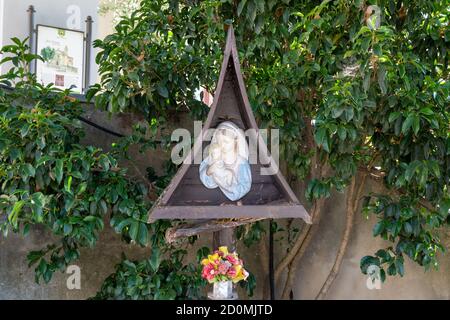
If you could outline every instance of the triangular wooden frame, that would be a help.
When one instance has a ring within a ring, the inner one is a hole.
[[[169,185],[161,195],[150,211],[149,222],[158,219],[210,219],[233,218],[302,218],[306,223],[311,223],[311,218],[297,198],[283,176],[280,170],[276,170],[276,174],[269,176],[272,182],[265,181],[263,186],[272,184],[279,192],[281,198],[261,204],[245,204],[239,205],[235,203],[207,203],[207,200],[199,200],[195,203],[190,203],[188,194],[182,195],[184,200],[171,201],[178,189],[183,188],[182,179],[188,179],[187,174],[193,163],[194,156],[203,150],[203,142],[209,128],[213,126],[213,120],[217,119],[218,107],[225,104],[224,109],[231,106],[220,99],[226,90],[231,91],[227,76],[238,84],[233,91],[236,99],[236,107],[239,111],[241,116],[240,121],[245,122],[244,127],[253,129],[259,134],[259,131],[247,94],[241,72],[233,27],[231,25],[228,30],[226,45],[220,74],[212,105],[202,130],[187,158],[191,160],[183,163]],[[258,148],[262,148],[267,151],[267,147],[261,136],[257,134],[258,140]],[[221,191],[217,189],[212,190],[205,188],[200,193],[216,192],[216,198]],[[263,151],[263,155],[267,154],[269,158],[265,158],[263,164],[271,160],[270,154]],[[229,86],[224,89],[225,81]],[[193,196],[199,195],[197,190]],[[184,185],[185,189],[191,188]]]

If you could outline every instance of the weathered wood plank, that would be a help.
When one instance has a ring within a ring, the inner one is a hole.
[[[171,228],[166,231],[166,240],[169,244],[181,238],[193,236],[202,233],[208,233],[220,231],[227,229],[232,228],[243,225],[266,219],[267,218],[250,218],[250,219],[228,220],[230,221],[216,220],[208,220],[202,221],[198,223],[192,224],[187,224]]]
[[[300,218],[304,219],[306,223],[311,223],[311,219],[303,206],[298,204],[290,204],[279,205],[248,205],[238,206],[234,205],[212,206],[167,206],[155,208],[150,218],[150,222],[159,219],[178,219],[181,217],[186,216],[190,219],[207,219],[230,218]]]
[[[168,205],[196,205],[218,206],[224,203],[236,204],[236,202],[228,200],[225,195],[221,192],[219,188],[213,189],[208,189],[202,184],[194,184],[190,185],[183,185],[183,187],[176,190],[169,202]],[[252,183],[250,191],[242,198],[240,200],[243,205],[261,205],[283,198],[278,189],[274,184],[262,183]]]

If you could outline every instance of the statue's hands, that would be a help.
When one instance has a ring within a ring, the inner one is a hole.
[[[218,162],[213,162],[213,163],[209,165],[207,170],[206,173],[209,177],[210,176],[215,172],[213,171],[216,171],[218,167]]]
[[[232,182],[232,176],[229,174],[227,174],[225,178],[225,182],[227,186],[231,186]]]
[[[225,182],[227,186],[231,186],[234,183],[235,179],[234,172],[232,170],[228,169],[226,169],[227,174],[225,178]]]

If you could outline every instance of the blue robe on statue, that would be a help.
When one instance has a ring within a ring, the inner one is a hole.
[[[206,173],[208,168],[210,164],[210,158],[209,156],[202,161],[199,169],[200,179],[207,188],[212,189],[219,187],[228,199],[232,201],[236,201],[240,199],[250,191],[252,180],[250,166],[248,160],[238,156],[238,162],[239,160],[238,168],[236,174],[236,179],[233,179],[233,183],[229,186],[225,187],[220,185],[214,180],[213,176],[208,176]]]

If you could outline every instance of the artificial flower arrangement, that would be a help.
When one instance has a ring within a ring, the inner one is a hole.
[[[249,274],[243,267],[243,263],[242,259],[239,259],[237,252],[229,253],[227,246],[222,246],[217,249],[219,250],[214,251],[212,255],[208,255],[208,258],[202,260],[201,264],[203,265],[202,273],[202,277],[210,283],[222,282],[229,281],[236,283],[242,280],[246,280]]]

